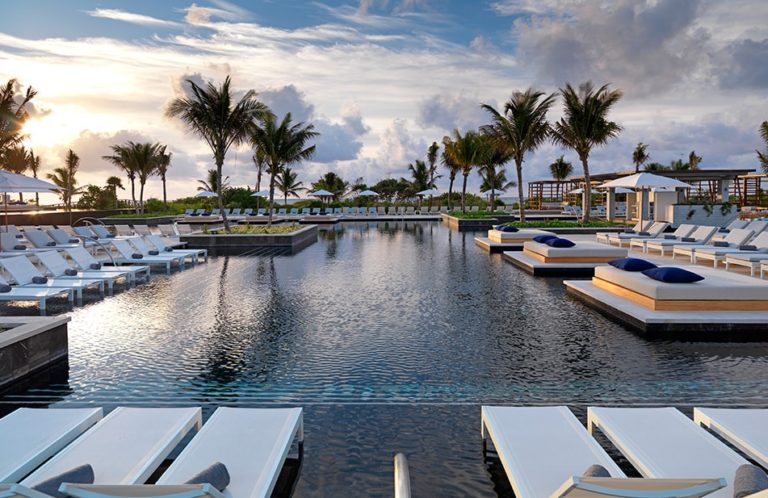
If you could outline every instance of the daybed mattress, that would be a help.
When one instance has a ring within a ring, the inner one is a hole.
[[[628,272],[609,266],[600,266],[595,268],[593,283],[600,284],[596,280],[601,280],[655,300],[694,301],[698,300],[711,301],[768,301],[768,281],[762,281],[755,278],[733,273],[727,273],[721,270],[697,266],[684,268],[705,277],[703,281],[687,284],[674,284],[661,282],[650,278],[639,272]]]
[[[566,248],[558,248],[535,242],[524,242],[524,250],[531,253],[537,254],[546,258],[605,258],[612,259],[626,257],[629,252],[626,248],[615,247],[593,242],[577,242],[575,246]]]
[[[488,230],[488,239],[494,242],[501,243],[510,243],[531,241],[535,237],[542,235],[555,235],[554,233],[537,229],[521,229],[516,232],[504,232],[493,229]]]

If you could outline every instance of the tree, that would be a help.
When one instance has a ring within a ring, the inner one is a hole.
[[[131,197],[134,208],[137,207],[135,192],[135,183],[137,172],[137,167],[135,163],[134,158],[131,152],[134,142],[130,141],[122,145],[112,145],[110,148],[112,149],[113,155],[109,156],[102,156],[102,159],[107,160],[122,170],[128,178],[131,184]]]
[[[637,144],[637,145],[633,152],[632,156],[632,160],[635,166],[635,173],[639,172],[641,167],[651,158],[647,151],[648,145],[641,142]]]
[[[82,189],[77,187],[76,173],[79,167],[79,157],[70,149],[67,154],[65,161],[65,166],[54,168],[53,173],[47,174],[47,178],[59,188],[56,191],[61,198],[66,210],[70,213],[70,225],[71,221],[72,200],[74,196],[80,194]]]
[[[158,143],[153,144],[149,143],[142,143],[140,144],[135,144],[132,153],[135,157],[134,161],[136,166],[136,175],[140,185],[139,204],[139,213],[144,213],[144,203],[143,198],[145,185],[149,177],[157,173],[158,164],[161,160],[160,151],[163,147]]]
[[[38,174],[41,164],[40,157],[35,155],[33,150],[31,148],[28,153],[27,160],[28,168],[32,173],[34,178],[38,178]],[[35,201],[37,206],[39,206],[39,193],[35,193]]]
[[[703,158],[700,156],[696,155],[695,151],[691,151],[688,158],[688,169],[693,170],[699,169],[698,168],[698,166],[701,162]]]
[[[344,180],[337,174],[333,172],[327,172],[316,181],[311,184],[311,191],[325,190],[332,193],[332,197],[333,201],[339,201],[348,191],[350,187],[348,182]]]
[[[441,162],[446,169],[448,169],[449,175],[449,180],[448,199],[449,209],[453,211],[453,186],[457,175],[461,168],[453,159],[451,155],[448,152],[451,147],[453,147],[453,143],[450,137],[444,137],[443,141],[444,149],[441,155]]]
[[[117,189],[125,190],[125,189],[120,178],[115,176],[107,177],[106,184],[106,188],[110,190],[114,199],[114,207],[117,208],[119,207],[118,197],[117,193]]]
[[[16,146],[6,149],[3,159],[2,169],[17,174],[24,174],[24,173],[28,167],[28,153],[26,149],[23,145],[16,145]],[[23,202],[23,193],[19,193],[19,200]]]
[[[263,151],[257,147],[256,150],[252,157],[253,162],[257,169],[257,173],[256,192],[260,192],[261,186],[261,181],[263,173],[266,167],[266,158]]]
[[[218,192],[220,190],[223,192],[229,188],[229,176],[224,177],[223,184],[219,186],[219,180],[218,171],[215,169],[208,170],[206,179],[196,181],[200,184],[197,188],[197,191]]]
[[[765,151],[756,150],[757,156],[762,168],[765,173],[768,173],[768,120],[761,123],[759,130],[760,135],[765,147]]]
[[[552,128],[552,139],[555,144],[574,150],[578,155],[581,162],[584,174],[584,200],[583,221],[588,223],[591,206],[591,182],[588,159],[593,148],[604,145],[612,138],[617,136],[622,129],[617,123],[608,120],[607,116],[612,107],[622,98],[622,92],[618,90],[609,90],[608,83],[596,90],[589,81],[579,86],[578,91],[568,83],[559,91],[564,101],[564,115]]]
[[[288,167],[284,167],[280,173],[277,176],[275,180],[275,187],[284,195],[284,205],[287,205],[287,200],[289,196],[299,198],[299,192],[305,190],[301,181],[297,181],[298,173],[294,172]]]
[[[167,207],[166,183],[168,170],[169,170],[173,153],[171,152],[166,152],[167,146],[163,145],[158,151],[158,159],[156,169],[157,176],[160,176],[162,182],[163,196],[163,204]]]
[[[495,208],[495,195],[497,189],[503,191],[510,187],[515,186],[515,182],[508,182],[506,176],[506,170],[502,167],[513,158],[510,149],[494,135],[485,135],[481,135],[483,149],[478,172],[483,180],[483,185],[481,185],[481,193],[490,190],[489,204],[492,212]]]
[[[573,167],[572,164],[564,159],[564,155],[562,155],[549,165],[549,167],[552,177],[559,182],[561,182],[571,175],[573,171]],[[560,198],[560,183],[558,183],[556,194]]]
[[[16,94],[19,85],[15,79],[10,79],[5,86],[0,87],[0,159],[2,159],[8,149],[20,144],[24,136],[22,132],[24,124],[29,119],[29,114],[26,108],[28,103],[38,94],[30,85],[19,103]]]
[[[452,162],[460,167],[463,177],[461,201],[462,212],[466,212],[466,191],[467,179],[473,168],[480,165],[483,151],[483,146],[481,137],[476,131],[468,131],[462,136],[459,130],[455,129],[453,135],[453,139],[445,136],[444,141],[446,152],[450,157]]]
[[[77,207],[80,209],[108,209],[115,205],[116,201],[115,191],[108,185],[102,188],[95,185],[88,185],[85,188],[77,203]]]
[[[498,111],[490,105],[484,104],[480,106],[492,115],[493,124],[483,127],[484,133],[495,135],[507,148],[516,165],[519,206],[519,213],[520,221],[525,221],[525,209],[522,166],[526,154],[534,151],[546,141],[550,134],[550,125],[546,118],[547,113],[554,103],[556,94],[547,95],[543,92],[530,88],[523,92],[516,90],[505,104],[503,114]]]
[[[399,198],[404,198],[410,189],[410,183],[404,178],[397,179],[393,178],[389,178],[381,180],[371,187],[375,191],[379,194],[380,198],[387,202],[391,202],[395,201]]]
[[[279,124],[277,118],[271,113],[267,113],[259,122],[254,124],[250,138],[253,147],[257,150],[262,150],[264,154],[270,179],[270,194],[269,198],[270,210],[268,223],[271,227],[272,219],[272,208],[274,201],[275,179],[284,167],[310,159],[316,150],[316,145],[307,146],[308,142],[319,135],[312,124],[305,124],[301,122],[292,125],[292,116],[288,112]]]
[[[424,161],[417,160],[407,166],[412,178],[410,190],[411,195],[414,195],[419,192],[433,188],[434,188],[434,184],[430,180],[430,169]],[[421,210],[421,197],[420,195],[418,209]]]
[[[191,80],[187,80],[192,93],[191,97],[180,97],[173,100],[166,109],[166,116],[180,118],[187,126],[189,130],[203,139],[211,149],[219,178],[223,178],[223,165],[227,151],[233,145],[237,147],[248,139],[251,135],[255,119],[267,118],[272,115],[267,106],[256,99],[256,93],[252,90],[247,91],[237,104],[233,102],[230,77],[228,75],[219,88],[210,83],[203,89]],[[224,209],[222,191],[217,191],[219,208],[222,214],[225,231],[229,232],[229,223]]]
[[[437,161],[440,149],[439,145],[435,142],[433,142],[428,149],[427,154],[427,161],[429,165],[429,182],[431,186],[430,188],[436,188],[436,180],[442,176],[437,174]],[[429,208],[431,209],[432,199],[430,195],[428,203]]]

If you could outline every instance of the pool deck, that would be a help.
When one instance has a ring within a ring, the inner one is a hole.
[[[550,277],[592,277],[594,274],[594,268],[605,263],[545,263],[531,257],[521,252],[511,252],[507,251],[502,253],[504,260],[518,267],[535,276]]]
[[[474,239],[475,245],[492,254],[502,253],[506,251],[522,251],[523,247],[523,243],[507,243],[491,241],[488,237],[475,237]]]

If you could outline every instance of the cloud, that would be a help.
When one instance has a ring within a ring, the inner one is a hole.
[[[219,19],[229,21],[247,21],[251,17],[249,12],[229,2],[219,0],[214,2],[219,8],[198,6],[195,2],[185,9],[185,21],[191,25],[200,26],[206,26],[211,23],[213,19]]]
[[[133,13],[118,9],[108,9],[98,8],[86,12],[89,16],[109,19],[145,26],[154,27],[177,28],[182,27],[181,23],[161,19],[145,15]]]
[[[748,39],[729,44],[721,53],[719,59],[724,70],[720,71],[720,84],[727,88],[748,88],[765,89],[768,85],[768,39],[757,41]]]
[[[463,94],[453,95],[437,94],[423,100],[418,107],[420,124],[426,127],[435,127],[446,132],[456,128],[462,130],[475,129],[489,122],[488,115],[480,108],[482,97],[470,97]]]
[[[366,15],[372,8],[379,7],[383,9],[387,8],[392,4],[394,12],[403,12],[426,6],[428,0],[402,0],[390,2],[389,0],[359,0],[358,14],[362,15]]]
[[[314,105],[306,101],[305,95],[297,89],[295,85],[290,84],[277,89],[264,90],[258,93],[258,98],[268,106],[276,116],[280,119],[289,111],[292,115],[293,121],[307,122],[312,118],[315,112]]]

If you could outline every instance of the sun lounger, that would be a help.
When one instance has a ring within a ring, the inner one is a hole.
[[[6,233],[0,233],[0,248],[2,251],[2,256],[11,256],[19,254],[28,254],[40,251],[40,249],[35,248],[31,248],[26,244],[24,239],[17,239],[14,235]],[[44,250],[51,250],[47,246]]]
[[[679,241],[675,240],[667,240],[659,239],[655,241],[646,241],[646,252],[656,251],[660,252],[661,256],[664,256],[666,251],[673,250],[675,246],[686,245],[699,245],[704,244],[709,241],[712,236],[716,233],[718,227],[708,226],[700,226],[691,233],[689,237],[684,238]]]
[[[83,289],[95,286],[97,287],[101,296],[104,295],[105,282],[103,279],[61,278],[47,278],[36,268],[26,256],[17,256],[9,258],[5,258],[0,261],[2,265],[15,281],[17,285],[29,288],[49,289],[52,288],[64,288],[73,290],[75,294],[78,304],[82,304],[82,297]],[[36,283],[32,280],[45,279],[44,283]]]
[[[9,292],[0,292],[0,301],[9,302],[37,302],[41,315],[45,314],[48,299],[58,297],[66,297],[71,304],[74,299],[74,293],[72,289],[64,288],[48,288],[20,286],[13,286]],[[9,285],[6,280],[0,277],[0,285]]]
[[[290,215],[293,216],[298,216],[299,214],[299,212],[297,208],[291,208],[290,211]]]
[[[626,257],[628,252],[626,248],[614,247],[592,242],[578,242],[572,247],[560,248],[551,246],[533,241],[523,243],[523,254],[544,263],[604,263],[614,259]]]
[[[336,216],[341,216],[342,214],[342,209],[341,207],[337,207],[333,209],[333,214]]]
[[[43,481],[81,465],[90,464],[94,470],[95,484],[139,484],[145,482],[187,434],[196,427],[199,431],[202,424],[201,408],[132,408],[120,407],[111,412],[92,428],[21,482],[25,486],[31,487]]]
[[[251,216],[253,213],[253,209],[251,208],[245,208],[243,211],[243,216]]]
[[[587,432],[584,427],[566,407],[499,407],[483,406],[481,412],[481,429],[485,450],[486,440],[490,438],[499,457],[517,498],[549,498],[570,476],[579,476],[592,465],[600,465],[607,469],[612,477],[624,477],[624,473],[594,439]]]
[[[12,235],[17,238],[23,238],[23,233],[14,225],[8,225],[6,226],[0,226],[0,233],[8,233]]]
[[[639,237],[630,240],[630,248],[637,248],[641,249],[643,253],[647,252],[646,244],[650,241],[656,242],[665,240],[672,241],[680,241],[684,237],[689,237],[691,234],[697,227],[696,225],[686,224],[681,224],[672,234],[661,234],[654,238]]]
[[[723,240],[716,243],[708,244],[684,244],[673,246],[673,258],[679,255],[689,258],[692,263],[696,263],[696,252],[700,249],[711,249],[715,248],[719,249],[736,248],[745,244],[754,234],[753,230],[743,229],[735,229],[728,234]],[[713,244],[728,244],[728,247],[718,247]]]
[[[156,258],[166,258],[179,264],[179,266],[183,269],[185,265],[186,258],[188,254],[183,254],[181,253],[177,254],[174,252],[161,252],[158,250],[153,249],[140,237],[138,237],[129,241],[132,246],[138,250],[145,258],[149,257]],[[193,257],[193,264],[196,264],[197,259]],[[153,252],[157,252],[159,254],[153,254]]]
[[[625,244],[629,246],[631,241],[638,238],[647,238],[651,239],[660,237],[663,232],[669,227],[669,223],[663,222],[654,222],[646,231],[637,233],[618,233],[610,234],[607,239],[608,244],[621,246],[622,248]]]
[[[0,419],[0,447],[5,448],[0,454],[0,483],[16,483],[61,450],[100,420],[103,415],[101,408],[66,408],[62,409],[20,408]]]
[[[147,265],[151,267],[153,265],[164,266],[167,274],[171,274],[171,266],[174,260],[166,257],[154,256],[145,256],[141,253],[137,253],[126,240],[113,239],[111,242],[118,252],[118,256],[116,259],[119,263],[143,265]],[[180,266],[183,270],[183,258],[182,257]]]
[[[163,254],[165,253],[173,255],[183,255],[190,258],[193,264],[197,264],[199,259],[201,256],[206,263],[208,259],[208,251],[205,249],[185,249],[173,248],[171,245],[167,244],[163,237],[156,235],[149,235],[145,238]]]
[[[167,238],[178,240],[178,234],[174,228],[174,225],[170,224],[161,224],[157,226],[161,235]]]
[[[190,216],[194,214],[194,210],[192,209],[185,209],[184,214],[188,216]]]
[[[61,229],[52,229],[45,232],[58,245],[62,245],[64,246],[74,244],[80,245],[81,243],[80,239],[71,237],[68,233]]]
[[[129,225],[125,224],[117,224],[113,226],[115,231],[118,236],[125,237],[130,237],[136,235],[136,232]],[[109,233],[107,229],[103,225],[93,224],[93,230],[101,237],[106,237]]]
[[[516,232],[505,232],[494,229],[488,230],[488,239],[493,242],[502,243],[522,243],[533,240],[533,238],[542,235],[555,235],[554,233],[543,230],[535,229],[521,229]]]
[[[79,271],[71,267],[64,258],[56,251],[41,252],[36,255],[41,264],[46,268],[51,277],[64,280],[73,279],[100,279],[105,281],[109,295],[113,295],[114,284],[118,279],[124,278],[128,284],[129,277],[126,273],[110,272],[106,272],[99,270],[89,270]],[[74,273],[73,275],[68,273]]]
[[[180,235],[184,235],[193,233],[192,227],[188,224],[184,223],[177,223],[176,227]]]
[[[746,276],[705,267],[680,267],[705,277],[703,281],[687,284],[664,283],[650,278],[640,272],[624,271],[607,265],[595,268],[594,276],[592,280],[594,286],[649,309],[657,311],[695,311],[705,313],[715,311],[768,311],[768,285]]]
[[[144,280],[148,281],[150,277],[150,270],[149,266],[119,265],[104,265],[90,254],[86,249],[80,247],[67,249],[66,252],[80,270],[93,270],[98,268],[101,272],[110,273],[125,274],[128,278],[129,285],[135,285],[138,276],[142,275]]]
[[[300,457],[303,452],[303,417],[302,408],[282,409],[221,408],[217,409],[200,431],[173,462],[166,472],[158,479],[157,484],[181,484],[214,462],[221,462],[226,466],[231,478],[230,483],[223,493],[227,498],[256,497],[270,497],[294,438],[298,437]]]
[[[287,209],[285,208],[279,208],[277,212],[277,214],[282,216],[287,215]]]
[[[696,263],[700,260],[709,260],[713,261],[713,266],[717,267],[719,262],[725,262],[727,256],[749,256],[753,257],[756,255],[762,256],[763,260],[768,260],[768,232],[764,232],[755,237],[745,245],[729,247],[705,247],[697,248],[693,254],[693,262]],[[753,250],[749,250],[743,249],[748,246],[752,246]]]
[[[219,208],[214,208],[213,210],[212,208],[210,215],[213,216],[220,216],[221,212]]]
[[[45,232],[40,230],[36,230],[25,235],[27,240],[37,249],[51,249],[55,247],[62,247],[60,248],[72,247],[80,245],[79,242],[75,243],[58,244]]]
[[[768,433],[765,428],[768,424],[768,409],[739,409],[717,408],[694,408],[694,421],[700,425],[707,428],[730,443],[763,467],[768,469]]]
[[[631,234],[636,234],[644,231],[652,225],[653,221],[649,220],[644,220],[641,222],[639,221],[632,229],[624,233]],[[608,244],[608,237],[616,234],[613,232],[597,232],[596,235],[596,241],[600,243]]]
[[[738,467],[748,462],[676,409],[672,408],[615,408],[589,407],[588,412],[588,427],[591,434],[597,427],[644,477],[663,478],[674,478],[682,476],[693,478],[725,478],[728,486],[710,496],[724,498],[733,496],[733,479]]]
[[[148,225],[140,225],[134,224],[133,227],[134,232],[138,235],[144,236],[145,235],[149,235],[153,233]]]

